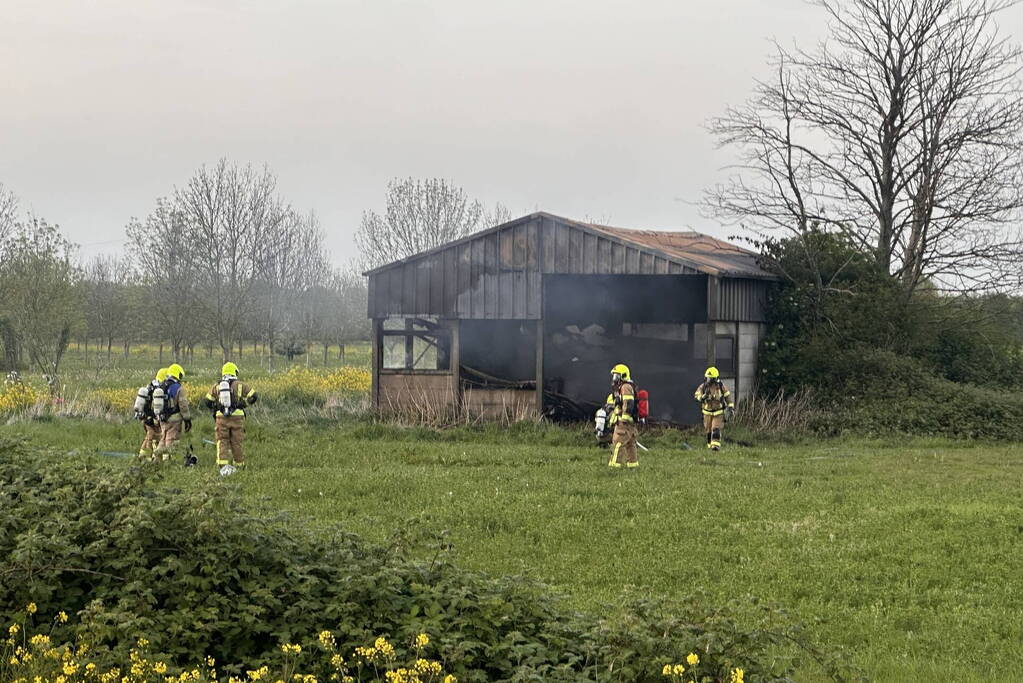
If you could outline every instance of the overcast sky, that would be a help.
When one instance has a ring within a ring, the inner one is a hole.
[[[316,210],[328,234],[331,252],[340,263],[352,254],[352,235],[365,209],[381,210],[386,182],[393,177],[445,177],[485,203],[502,202],[516,215],[539,209],[576,218],[605,219],[621,227],[696,229],[723,236],[733,231],[701,218],[693,203],[729,160],[702,128],[707,119],[746,99],[754,78],[765,75],[770,38],[809,45],[824,33],[823,15],[802,0],[741,0],[694,2],[687,0],[599,1],[363,0],[108,0],[3,0],[0,27],[0,180],[37,214],[60,224],[86,255],[119,249],[128,218],[149,214],[155,199],[186,183],[196,168],[221,158],[271,166],[283,196],[303,211]],[[1018,35],[1023,27],[1023,10],[1017,8],[1002,18],[1003,30]]]

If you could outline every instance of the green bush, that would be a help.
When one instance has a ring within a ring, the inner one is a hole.
[[[695,598],[673,606],[641,601],[600,618],[570,610],[543,585],[519,578],[493,578],[451,565],[444,536],[410,526],[387,547],[370,544],[339,530],[315,536],[285,518],[266,519],[242,508],[229,481],[186,493],[160,484],[158,470],[145,465],[124,471],[93,459],[35,452],[24,444],[0,441],[0,613],[7,622],[24,617],[23,606],[34,601],[41,616],[67,611],[73,619],[54,626],[54,642],[90,641],[94,658],[111,666],[124,663],[138,637],[147,637],[152,655],[184,668],[212,655],[224,675],[263,665],[281,666],[280,643],[297,643],[312,649],[321,630],[331,630],[340,649],[350,649],[386,635],[398,648],[421,632],[429,632],[437,658],[462,681],[539,680],[658,681],[664,665],[684,661],[689,651],[700,654],[700,671],[712,680],[726,680],[733,666],[743,667],[747,681],[784,681],[807,654],[820,658],[799,630],[781,612],[743,599],[730,606],[712,607]]]

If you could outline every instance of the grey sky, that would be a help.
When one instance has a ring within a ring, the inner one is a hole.
[[[363,210],[381,208],[385,183],[394,176],[441,176],[452,180],[486,203],[503,202],[515,215],[537,208],[577,218],[604,218],[625,227],[694,228],[722,236],[731,232],[703,220],[689,203],[728,161],[702,128],[706,120],[747,97],[754,77],[764,75],[770,37],[809,44],[823,33],[822,13],[800,0],[770,0],[605,2],[328,0],[249,1],[3,0],[0,39],[3,104],[0,108],[0,179],[34,212],[60,224],[86,255],[116,249],[128,218],[148,214],[156,198],[184,183],[198,166],[225,156],[236,162],[268,163],[279,178],[281,193],[298,208],[318,212],[338,262],[352,253],[351,237]],[[1000,22],[1008,33],[1019,34],[1023,11],[1017,7]]]

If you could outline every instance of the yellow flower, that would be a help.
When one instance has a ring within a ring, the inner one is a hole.
[[[37,611],[37,607],[36,603],[32,602],[30,602],[26,607],[25,609],[28,614],[35,614]]]
[[[335,653],[331,658],[331,665],[338,669],[342,668],[344,665],[344,658],[339,654]]]
[[[670,664],[665,664],[662,670],[662,675],[666,677],[668,677],[672,675],[672,668]]]
[[[329,649],[333,649],[336,645],[335,639],[332,633],[325,630],[319,633],[319,641],[322,647]]]
[[[744,669],[736,667],[738,668],[733,669],[731,673],[730,683],[744,683]]]
[[[62,669],[64,674],[70,676],[76,673],[79,667],[72,662],[64,662]]]
[[[672,668],[673,675],[682,676],[686,670],[683,664],[675,664]]]
[[[153,665],[153,669],[156,673],[161,674],[165,673],[167,671],[167,667],[165,663],[161,662],[158,662]]]
[[[449,674],[443,679],[443,683],[457,683],[457,678],[453,675]]]
[[[698,665],[700,660],[698,655],[694,653],[689,653],[686,660],[689,665],[694,667]]]
[[[286,654],[300,654],[302,650],[301,646],[297,644],[281,644],[281,650]]]
[[[18,633],[20,630],[20,625],[15,623],[15,624],[10,625],[8,631],[10,635],[14,635]]]
[[[64,611],[60,611],[57,616],[57,620],[61,623],[67,623],[67,622],[69,618],[66,612]]]
[[[205,658],[205,662],[208,667],[214,667],[215,665],[215,660],[212,656],[208,656]]]
[[[144,637],[140,637],[137,641],[137,645],[138,647],[143,649],[147,647],[149,645],[149,641],[145,638]]]
[[[429,636],[425,633],[421,633],[416,636],[415,641],[415,646],[418,648],[422,648],[429,644]]]

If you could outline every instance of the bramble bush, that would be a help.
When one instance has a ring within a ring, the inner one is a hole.
[[[1023,329],[1019,312],[1022,301],[998,295],[952,298],[925,286],[910,294],[888,273],[878,271],[870,256],[863,254],[841,234],[814,229],[801,241],[792,238],[762,244],[767,259],[786,278],[769,296],[767,333],[761,343],[761,392],[764,397],[814,397],[799,427],[823,434],[855,433],[865,435],[908,434],[1018,440],[1023,434]]]
[[[414,525],[397,534],[389,546],[374,545],[341,530],[312,534],[288,518],[256,516],[241,505],[230,481],[218,481],[198,491],[177,491],[160,482],[159,469],[142,464],[125,470],[93,458],[39,452],[19,442],[0,441],[0,610],[1,623],[25,623],[25,605],[32,604],[40,615],[70,614],[69,621],[54,620],[47,635],[56,646],[87,642],[91,661],[100,670],[130,667],[139,638],[147,640],[147,660],[165,665],[169,676],[191,671],[208,657],[217,663],[218,681],[261,668],[297,671],[285,643],[313,653],[326,630],[340,652],[351,653],[382,636],[394,645],[394,662],[415,660],[416,635],[429,633],[432,658],[459,681],[663,681],[694,655],[699,658],[698,681],[728,681],[740,668],[745,681],[788,681],[797,665],[814,656],[838,680],[844,669],[809,645],[806,633],[779,610],[747,600],[713,607],[698,597],[671,604],[645,599],[598,617],[573,611],[541,584],[521,578],[494,578],[455,567],[444,536]]]

